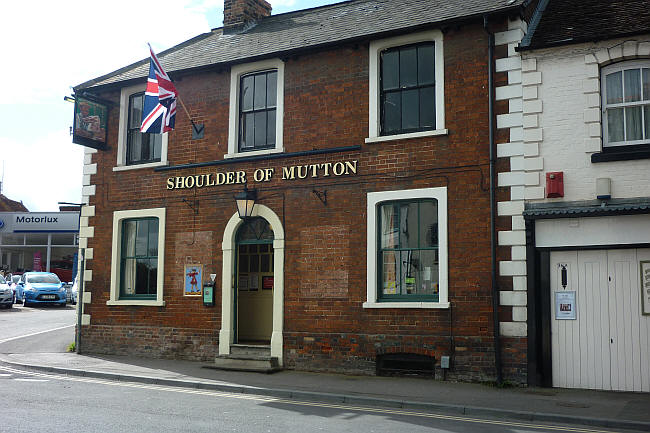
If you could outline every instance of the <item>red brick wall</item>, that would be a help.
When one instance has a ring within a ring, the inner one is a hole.
[[[188,190],[165,190],[166,177],[245,169],[250,177],[255,168],[275,167],[276,175],[269,183],[257,183],[259,202],[272,209],[281,219],[285,230],[284,364],[293,369],[373,373],[377,354],[403,352],[452,357],[451,377],[463,380],[491,380],[495,375],[491,295],[487,67],[487,38],[480,22],[448,30],[444,35],[446,122],[448,135],[364,145],[368,130],[368,43],[318,51],[287,59],[285,69],[284,151],[288,152],[360,145],[362,150],[255,162],[241,162],[215,167],[156,172],[150,169],[115,172],[118,108],[112,108],[109,125],[111,149],[92,155],[99,171],[90,179],[97,189],[90,201],[97,209],[89,224],[95,227],[95,237],[89,240],[95,259],[90,261],[92,304],[86,307],[92,324],[83,328],[85,351],[131,353],[139,355],[207,359],[216,354],[221,323],[221,290],[218,286],[215,308],[204,307],[200,299],[182,297],[183,264],[204,263],[204,275],[215,273],[221,282],[221,244],[225,225],[235,211],[233,194],[242,190],[240,185]],[[366,294],[366,196],[368,192],[442,186],[448,187],[449,289],[450,309],[362,309]],[[164,308],[109,306],[110,264],[113,210],[167,207]],[[230,71],[224,70],[183,77],[176,85],[196,122],[205,122],[205,139],[191,140],[189,120],[181,110],[177,117],[177,129],[169,136],[168,159],[172,165],[223,159],[227,149]],[[281,180],[280,167],[358,159],[357,176]],[[525,341],[510,346],[517,352],[508,361],[508,372],[517,380],[525,380]],[[325,206],[312,191],[328,191]],[[198,200],[198,215],[183,200]],[[118,92],[103,96],[118,100]]]

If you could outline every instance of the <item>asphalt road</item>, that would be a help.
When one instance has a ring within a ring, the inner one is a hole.
[[[369,408],[314,402],[285,401],[276,398],[198,390],[193,388],[179,388],[78,377],[25,372],[0,366],[0,384],[5,415],[0,422],[0,432],[129,432],[147,433],[172,432],[271,432],[276,433],[299,432],[303,433],[318,432],[387,432],[494,433],[571,432],[594,433],[608,430],[557,426],[547,427],[537,424],[448,416],[394,409]]]
[[[0,363],[0,400],[5,416],[0,418],[0,432],[66,432],[136,432],[140,433],[155,432],[276,432],[280,433],[295,432],[377,432],[503,433],[562,432],[594,433],[611,432],[606,429],[541,424],[494,419],[485,419],[376,407],[363,407],[341,404],[291,400],[246,394],[234,394],[190,388],[172,387],[25,371]],[[63,351],[74,338],[75,309],[18,307],[12,310],[0,310],[0,353],[27,353]]]
[[[57,306],[25,307],[17,303],[12,309],[0,309],[0,353],[41,353],[65,352],[70,343],[74,342],[74,327],[76,323],[76,313],[75,306],[69,305],[63,308]]]

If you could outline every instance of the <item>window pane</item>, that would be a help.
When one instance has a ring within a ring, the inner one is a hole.
[[[122,261],[121,294],[128,295],[134,295],[136,286],[136,259],[126,259]]]
[[[384,106],[384,115],[383,130],[387,133],[392,133],[401,129],[401,92],[385,93]]]
[[[403,88],[417,85],[417,51],[416,47],[400,49],[400,86]]]
[[[437,250],[421,250],[419,253],[419,257],[417,273],[417,293],[421,295],[438,295],[439,274],[438,269]]]
[[[254,145],[254,113],[247,113],[242,116],[242,130],[240,138],[241,144],[241,149],[248,148],[252,148]]]
[[[650,106],[645,106],[644,109],[644,113],[645,133],[645,139],[650,139]]]
[[[239,272],[243,272],[245,273],[249,271],[249,260],[247,255],[243,254],[242,253],[242,252],[240,248],[239,265]]]
[[[625,93],[625,102],[639,101],[641,98],[640,73],[640,69],[633,69],[624,71]]]
[[[625,107],[626,133],[626,141],[638,140],[642,140],[642,107]]]
[[[274,109],[267,112],[267,137],[266,142],[270,145],[274,145],[276,141],[276,110]]]
[[[277,100],[277,72],[269,72],[267,75],[267,107],[276,107],[277,103],[276,98]]]
[[[644,67],[643,72],[643,99],[646,100],[650,100],[650,69]]]
[[[162,159],[161,158],[162,138],[162,134],[153,134],[151,135],[153,142],[153,159],[158,160]]]
[[[421,294],[419,289],[421,289],[420,255],[420,251],[416,250],[412,250],[402,253],[403,263],[403,287],[405,291],[403,294],[412,295]]]
[[[250,75],[242,78],[241,91],[241,111],[248,111],[253,109],[254,80],[254,75]]]
[[[260,74],[255,76],[255,80],[254,87],[255,85],[254,98],[254,109],[262,109],[266,108],[266,74]]]
[[[148,294],[152,295],[157,293],[157,259],[149,259],[149,279]]]
[[[136,259],[136,276],[135,280],[136,284],[135,290],[135,294],[140,295],[144,295],[149,294],[149,285],[150,263],[150,259]]]
[[[148,224],[147,220],[138,220],[137,225],[135,245],[135,256],[147,256],[148,236]]]
[[[392,295],[397,294],[397,288],[399,284],[397,280],[397,258],[400,254],[393,251],[388,251],[383,253],[381,258],[382,262],[382,282],[381,286],[383,295]]]
[[[607,104],[614,104],[623,102],[622,93],[622,74],[619,70],[619,72],[613,73],[606,76],[606,82]]]
[[[152,146],[152,134],[146,133],[142,135],[142,141],[141,154],[138,159],[142,161],[142,160],[146,161],[151,159],[153,151]]]
[[[130,121],[129,128],[135,128],[139,129],[142,121],[142,114],[144,95],[135,95],[130,98],[130,103],[131,105],[129,123]]]
[[[136,221],[130,220],[132,221],[125,221],[123,224],[122,240],[123,239],[122,245],[123,245],[122,257],[135,257],[135,248],[136,228],[137,224]]]
[[[381,229],[380,249],[391,248],[395,248],[398,246],[399,238],[399,228],[397,220],[398,215],[397,212],[397,208],[393,204],[388,205],[383,205],[380,207]]]
[[[399,205],[399,228],[400,248],[418,248],[418,202],[413,203],[403,203]]]
[[[608,142],[617,142],[624,141],[623,116],[623,108],[616,109],[607,110],[608,134]]]
[[[142,148],[142,140],[143,134],[138,130],[131,130],[128,134],[128,161],[136,162],[141,160]]]
[[[402,130],[419,129],[419,91],[415,89],[411,90],[402,91]]]
[[[392,50],[390,51],[386,51],[382,53],[381,64],[382,69],[381,74],[381,86],[383,90],[397,89],[399,86],[399,50]]]
[[[420,225],[419,229],[420,233],[420,247],[438,247],[438,226],[437,205],[437,201],[428,201],[420,203],[419,212],[420,210]]]
[[[250,260],[249,265],[249,271],[252,272],[259,272],[259,254],[255,253],[256,254],[251,255],[249,259]]]
[[[419,85],[424,85],[433,84],[435,80],[434,67],[435,67],[434,54],[434,46],[432,45],[423,45],[418,48],[418,81]]]
[[[267,115],[266,111],[265,111],[255,113],[255,146],[262,146],[266,145],[266,140],[267,132],[266,127]]]
[[[434,87],[428,87],[420,89],[419,101],[420,103],[420,128],[435,128],[435,91]]]
[[[158,254],[158,218],[153,220],[148,220],[148,227],[149,231],[148,242],[148,256],[152,257],[156,257]]]
[[[261,272],[270,272],[270,264],[269,255],[261,255]]]

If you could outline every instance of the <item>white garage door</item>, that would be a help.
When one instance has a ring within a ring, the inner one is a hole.
[[[642,315],[641,267],[640,262],[650,261],[650,249],[565,251],[551,253],[551,326],[553,386],[561,387],[650,392],[650,315]]]

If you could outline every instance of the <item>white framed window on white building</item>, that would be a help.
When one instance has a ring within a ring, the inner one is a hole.
[[[119,171],[168,165],[167,154],[168,134],[157,134],[140,132],[145,86],[144,84],[122,88],[120,98],[120,111],[119,116],[117,162],[112,171]]]
[[[601,69],[601,77],[603,148],[615,148],[622,149],[622,146],[650,145],[650,60],[636,60],[617,63],[606,66]]]
[[[363,308],[448,308],[448,250],[447,187],[442,187],[367,193],[367,298]]]
[[[165,231],[166,209],[161,208],[115,211],[113,217],[110,299],[106,305],[127,305],[164,306],[163,296]]]
[[[230,158],[252,156],[283,152],[284,70],[284,62],[279,59],[272,59],[262,61],[233,66],[231,71],[229,120],[228,152],[224,158]]]
[[[365,143],[371,143],[399,139],[422,137],[447,134],[445,127],[444,82],[444,56],[442,32],[438,30],[422,32],[374,41],[370,42],[369,61],[369,135]]]

